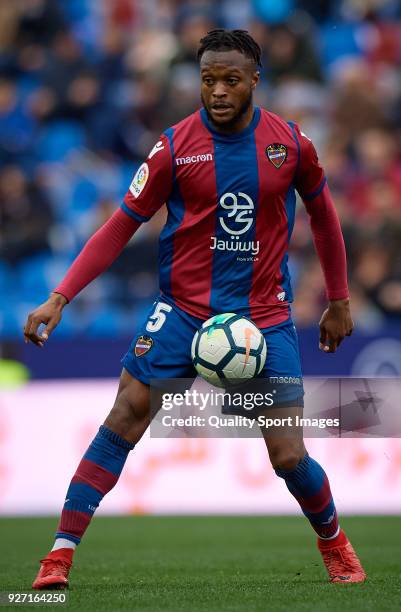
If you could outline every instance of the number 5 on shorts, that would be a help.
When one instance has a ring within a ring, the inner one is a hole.
[[[153,313],[149,318],[149,320],[146,326],[146,330],[150,332],[156,332],[160,330],[166,320],[166,314],[172,310],[172,306],[162,302],[158,302],[155,309]]]

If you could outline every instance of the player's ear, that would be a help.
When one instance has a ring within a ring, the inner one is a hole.
[[[251,87],[253,89],[255,89],[260,77],[260,72],[259,70],[255,70],[252,76]]]

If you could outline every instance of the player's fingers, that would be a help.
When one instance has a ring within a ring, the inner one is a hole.
[[[326,342],[327,336],[327,332],[324,326],[320,326],[319,346],[319,350],[323,350]]]
[[[29,342],[31,342],[36,345],[39,346],[43,347],[44,342],[42,338],[36,334],[34,333],[29,333],[27,336]]]
[[[333,353],[336,351],[338,344],[338,340],[333,338],[329,338],[326,342],[323,350],[327,353]]]
[[[50,319],[42,333],[41,336],[42,339],[47,340],[57,325],[58,323],[58,319],[54,317]]]
[[[33,315],[32,314],[30,325],[28,332],[28,336],[31,337],[37,337],[37,331],[40,324],[40,320],[38,319]]]
[[[354,328],[354,323],[352,319],[349,321],[348,328],[346,334],[347,336],[351,336],[353,332]]]
[[[27,329],[25,334],[29,341],[39,346],[43,346],[43,339],[39,336],[37,332],[39,327],[42,322],[46,322],[48,321],[43,321],[39,318],[34,315],[30,315],[30,323]]]
[[[43,339],[42,339],[38,336],[35,334],[28,334],[27,337],[27,341],[32,343],[38,346],[43,347],[44,343]]]
[[[32,325],[32,315],[29,315],[27,321],[27,322],[24,328],[24,334],[26,342],[28,342],[30,341],[30,337]]]
[[[27,343],[29,342],[29,338],[28,336],[31,323],[31,314],[29,314],[26,322],[23,329],[24,339],[25,343]]]

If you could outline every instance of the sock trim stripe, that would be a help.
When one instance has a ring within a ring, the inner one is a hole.
[[[85,484],[95,489],[104,496],[108,492],[114,487],[118,480],[118,476],[96,463],[88,459],[83,458],[80,463],[76,472],[71,482]]]
[[[55,538],[56,540],[60,538],[69,540],[78,545],[80,543],[81,539],[81,538],[74,536],[68,533],[63,533],[65,532],[58,531],[57,533],[56,531]]]
[[[57,533],[63,534],[63,538],[67,534],[71,536],[80,537],[87,527],[91,521],[92,515],[83,512],[71,510],[63,510],[59,526],[58,525]]]
[[[119,476],[127,458],[129,451],[117,446],[107,439],[97,436],[88,448],[83,457],[86,460],[91,461],[112,473],[116,476]]]
[[[105,438],[109,440],[115,444],[123,448],[128,450],[132,450],[135,446],[135,444],[129,442],[105,426],[103,424],[99,429],[98,435],[103,438]]]
[[[341,529],[339,525],[337,523],[337,528],[335,533],[333,535],[327,536],[322,536],[318,534],[319,539],[320,541],[331,542],[340,536],[340,534],[342,535]],[[340,539],[345,539],[344,537]]]

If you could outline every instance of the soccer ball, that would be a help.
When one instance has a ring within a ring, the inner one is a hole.
[[[233,313],[226,313],[209,318],[195,334],[192,342],[191,353],[194,365],[199,375],[215,386],[222,387],[251,378],[259,374],[265,364],[266,356],[266,342],[261,332],[249,319]]]

